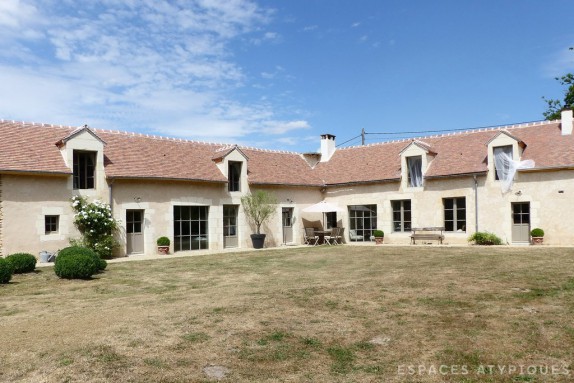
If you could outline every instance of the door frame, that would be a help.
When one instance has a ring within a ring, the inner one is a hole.
[[[138,255],[145,254],[145,209],[126,209],[125,213],[126,221],[126,255]],[[137,244],[141,246],[141,251],[134,252],[133,249],[134,248],[132,240],[134,238],[133,234],[139,234],[139,239],[140,243]],[[128,212],[138,212],[140,215],[140,221],[128,220]],[[130,224],[133,231],[135,228],[134,223],[139,223],[140,232],[136,232],[130,231]]]
[[[530,201],[522,201],[518,202],[511,202],[511,237],[512,243],[521,244],[525,244],[530,243],[531,217],[531,206]],[[516,225],[515,220],[515,211],[514,207],[518,205],[524,205],[528,207],[528,211],[526,214],[521,208],[521,212],[517,214],[519,214],[521,218],[521,223]],[[515,227],[520,226],[523,231],[521,238],[515,238]],[[527,216],[528,220],[528,224],[526,228],[523,219],[524,216]],[[526,239],[522,240],[522,235]]]

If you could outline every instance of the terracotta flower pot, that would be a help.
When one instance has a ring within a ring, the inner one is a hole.
[[[543,237],[532,237],[532,245],[542,245],[543,243]]]
[[[169,246],[157,246],[158,254],[165,255],[169,254]]]
[[[384,240],[384,237],[375,237],[375,243],[378,245],[383,244]]]

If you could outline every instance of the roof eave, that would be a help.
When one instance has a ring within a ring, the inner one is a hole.
[[[308,184],[300,183],[293,183],[271,182],[259,182],[255,181],[255,182],[250,181],[248,185],[261,186],[283,186],[304,187],[317,187],[319,188],[327,186],[324,184],[306,183]]]
[[[112,180],[142,180],[165,181],[170,181],[193,182],[198,182],[223,184],[227,184],[229,182],[226,180],[212,180],[193,178],[182,178],[172,177],[150,176],[108,176],[105,178]]]
[[[26,170],[4,169],[0,169],[0,173],[2,174],[19,175],[33,175],[56,176],[69,176],[73,174],[72,172],[66,171],[52,171],[30,170]]]
[[[483,171],[471,172],[452,174],[440,175],[428,176],[424,176],[424,179],[428,180],[431,179],[453,178],[458,177],[463,177],[479,175],[485,175],[489,171],[485,170]]]
[[[368,184],[381,183],[400,182],[401,178],[400,177],[398,178],[380,179],[376,180],[358,181],[354,181],[335,183],[326,183],[325,185],[326,187],[341,186],[353,185]]]

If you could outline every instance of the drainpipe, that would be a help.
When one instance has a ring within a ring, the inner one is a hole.
[[[477,176],[475,175],[473,176],[474,180],[474,190],[475,210],[475,232],[478,232],[479,227],[478,226],[478,202],[477,193],[478,185]]]
[[[113,192],[112,194],[113,189],[112,187],[114,180],[115,179],[111,178],[110,181],[108,189],[109,189],[109,204],[112,214],[113,212]]]

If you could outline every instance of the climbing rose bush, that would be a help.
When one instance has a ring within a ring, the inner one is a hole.
[[[89,203],[85,197],[75,196],[72,199],[72,207],[75,211],[74,222],[75,225],[82,235],[82,239],[69,241],[74,245],[78,245],[87,247],[91,249],[103,259],[108,259],[112,257],[113,248],[118,245],[113,236],[118,227],[117,221],[113,218],[110,206],[97,200]]]

